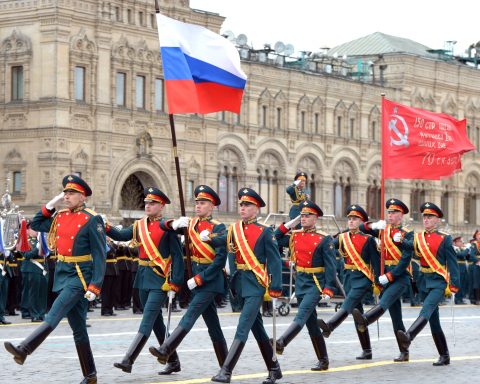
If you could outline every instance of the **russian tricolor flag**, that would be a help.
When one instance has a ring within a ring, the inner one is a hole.
[[[157,14],[157,21],[165,81],[165,85],[169,114],[186,113],[199,113],[203,114],[225,110],[240,114],[241,102],[247,78],[241,67],[238,51],[232,43],[223,37],[203,27],[185,23]]]

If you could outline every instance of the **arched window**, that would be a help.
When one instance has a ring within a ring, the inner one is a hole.
[[[477,214],[480,197],[479,189],[480,181],[478,177],[474,175],[469,175],[466,180],[465,184],[467,189],[464,200],[464,220],[466,224],[478,225],[480,221]]]
[[[217,178],[217,191],[221,200],[221,203],[219,207],[219,212],[237,212],[238,207],[237,200],[237,195],[239,187],[239,181],[240,177],[239,173],[239,169],[242,169],[242,160],[237,152],[229,148],[227,148],[220,151],[218,155],[219,167],[219,172]]]
[[[415,183],[411,192],[410,201],[410,206],[411,216],[413,220],[418,221],[421,219],[420,207],[425,201],[425,189],[423,183]]]
[[[370,218],[375,219],[379,219],[381,216],[381,189],[378,180],[374,180],[367,188],[367,212]]]
[[[350,177],[339,177],[338,181],[334,182],[333,186],[333,190],[334,204],[333,202],[334,209],[334,213],[336,217],[343,217],[345,213],[348,206],[351,205],[351,192]]]

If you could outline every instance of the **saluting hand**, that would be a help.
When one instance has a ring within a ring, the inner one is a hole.
[[[64,196],[64,192],[61,192],[60,194],[56,196],[46,204],[46,208],[49,210],[52,210],[58,202],[62,200]]]
[[[210,240],[210,231],[206,230],[204,230],[200,232],[199,236],[201,241],[206,242]]]

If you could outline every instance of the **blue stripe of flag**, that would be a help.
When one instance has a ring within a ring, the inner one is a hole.
[[[244,89],[247,81],[227,71],[205,62],[186,55],[179,47],[162,47],[161,50],[165,80],[192,80],[196,83],[207,82],[217,83],[234,88]]]

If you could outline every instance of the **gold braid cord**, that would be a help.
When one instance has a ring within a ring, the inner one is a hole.
[[[64,209],[57,212],[52,221],[52,222],[49,233],[48,232],[47,240],[48,248],[52,251],[56,252],[57,236],[57,224],[58,216],[60,213],[69,211],[68,209]]]

